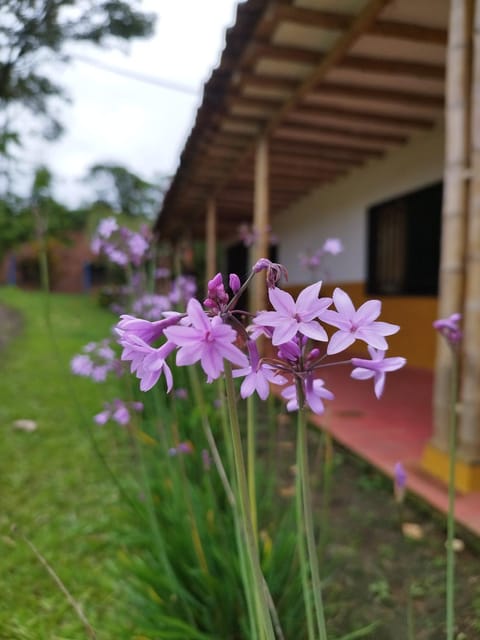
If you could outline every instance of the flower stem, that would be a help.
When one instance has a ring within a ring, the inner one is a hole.
[[[457,414],[456,406],[458,391],[458,360],[455,354],[452,367],[451,390],[451,399],[449,433],[449,440],[448,444],[449,454],[448,500],[447,529],[446,604],[446,634],[447,640],[454,640],[455,616],[454,604],[455,594],[455,554],[453,545],[455,533],[455,481]]]
[[[306,616],[307,630],[307,636],[308,640],[315,640],[314,621],[313,617],[311,591],[309,582],[308,565],[308,559],[305,538],[305,528],[303,515],[302,498],[302,483],[300,475],[298,471],[298,455],[299,447],[298,438],[299,430],[297,433],[297,462],[296,485],[296,511],[297,533],[297,542],[299,557],[300,572]]]
[[[300,500],[307,551],[313,594],[313,601],[318,631],[320,640],[327,640],[327,635],[324,612],[319,571],[319,560],[315,543],[313,522],[308,459],[307,438],[307,428],[306,411],[303,407],[303,391],[301,387],[301,383],[297,380],[297,395],[299,407],[298,414],[297,449],[297,473],[300,478],[300,495],[297,494],[297,499]]]
[[[252,523],[247,477],[242,446],[231,366],[228,362],[225,362],[225,370],[226,392],[228,405],[235,472],[237,483],[239,509],[242,523],[247,557],[251,570],[253,585],[245,585],[247,589],[252,586],[256,608],[259,636],[268,640],[275,640],[275,635],[269,609],[269,604],[266,592],[266,587],[259,560]]]
[[[256,486],[255,443],[255,397],[252,395],[247,398],[247,465],[248,483],[249,503],[252,526],[256,549],[258,549],[258,528],[257,509]]]

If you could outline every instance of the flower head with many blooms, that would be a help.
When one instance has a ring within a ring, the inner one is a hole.
[[[131,362],[131,369],[141,381],[141,390],[150,389],[164,374],[169,392],[174,386],[173,375],[166,359],[175,351],[177,366],[189,366],[199,363],[209,383],[225,374],[225,361],[233,365],[233,377],[242,379],[239,394],[245,398],[256,392],[262,400],[267,398],[273,385],[284,386],[281,394],[290,410],[307,407],[317,414],[324,413],[324,402],[333,399],[334,395],[326,386],[320,374],[323,367],[332,365],[327,358],[344,351],[358,340],[367,344],[371,359],[355,358],[334,363],[353,365],[352,378],[361,379],[373,378],[377,398],[383,393],[386,373],[403,367],[406,359],[385,357],[388,346],[386,337],[398,331],[399,326],[377,320],[381,311],[381,303],[377,300],[367,301],[356,310],[347,292],[337,288],[332,297],[320,297],[321,281],[304,288],[295,299],[277,285],[287,269],[262,258],[254,266],[243,285],[236,274],[230,274],[227,287],[219,273],[208,284],[208,293],[203,305],[194,297],[189,300],[186,313],[162,313],[163,317],[153,321],[123,315],[116,329],[123,349],[122,358]],[[274,310],[259,310],[255,315],[236,308],[236,304],[252,279],[266,270],[269,301]],[[258,339],[268,343],[261,352],[257,345]],[[239,318],[250,317],[250,324],[246,327]],[[333,326],[337,329],[330,337],[327,329]]]

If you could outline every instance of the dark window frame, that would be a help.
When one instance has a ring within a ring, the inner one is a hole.
[[[441,221],[443,182],[436,182],[373,205],[368,210],[368,268],[366,289],[368,294],[386,296],[434,296],[438,294],[438,275],[440,258]]]

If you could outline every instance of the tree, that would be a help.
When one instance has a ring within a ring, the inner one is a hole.
[[[162,186],[157,186],[141,178],[124,167],[110,163],[93,165],[89,170],[86,180],[94,180],[97,184],[97,196],[109,205],[114,211],[130,216],[144,216],[151,219],[156,213],[159,206],[162,190]]]
[[[0,0],[0,112],[6,113],[9,105],[20,106],[44,121],[43,134],[50,139],[61,133],[61,124],[52,113],[50,106],[51,98],[66,98],[62,88],[45,71],[46,65],[55,61],[69,61],[65,48],[69,42],[89,42],[102,47],[113,41],[127,41],[137,37],[147,37],[153,33],[155,18],[153,14],[144,13],[138,10],[138,0]],[[3,127],[10,131],[5,121]]]
[[[0,260],[6,251],[36,238],[40,231],[61,242],[67,240],[72,231],[85,229],[90,215],[90,209],[71,209],[56,200],[51,193],[54,179],[48,167],[40,166],[35,169],[29,195],[25,199],[9,194],[0,200]]]

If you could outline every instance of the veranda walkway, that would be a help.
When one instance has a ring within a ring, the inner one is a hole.
[[[335,393],[335,401],[331,402],[323,416],[312,416],[312,422],[329,431],[335,440],[388,475],[393,476],[394,466],[397,461],[401,461],[408,472],[407,488],[441,512],[446,513],[448,501],[447,486],[423,471],[420,465],[422,453],[432,434],[432,389],[433,377],[430,371],[406,367],[387,376],[385,392],[380,400],[375,399],[372,381],[354,381],[349,376],[348,370],[340,366],[326,369],[322,373],[327,387]],[[457,492],[456,501],[456,521],[473,533],[480,536],[480,491],[464,494]]]

